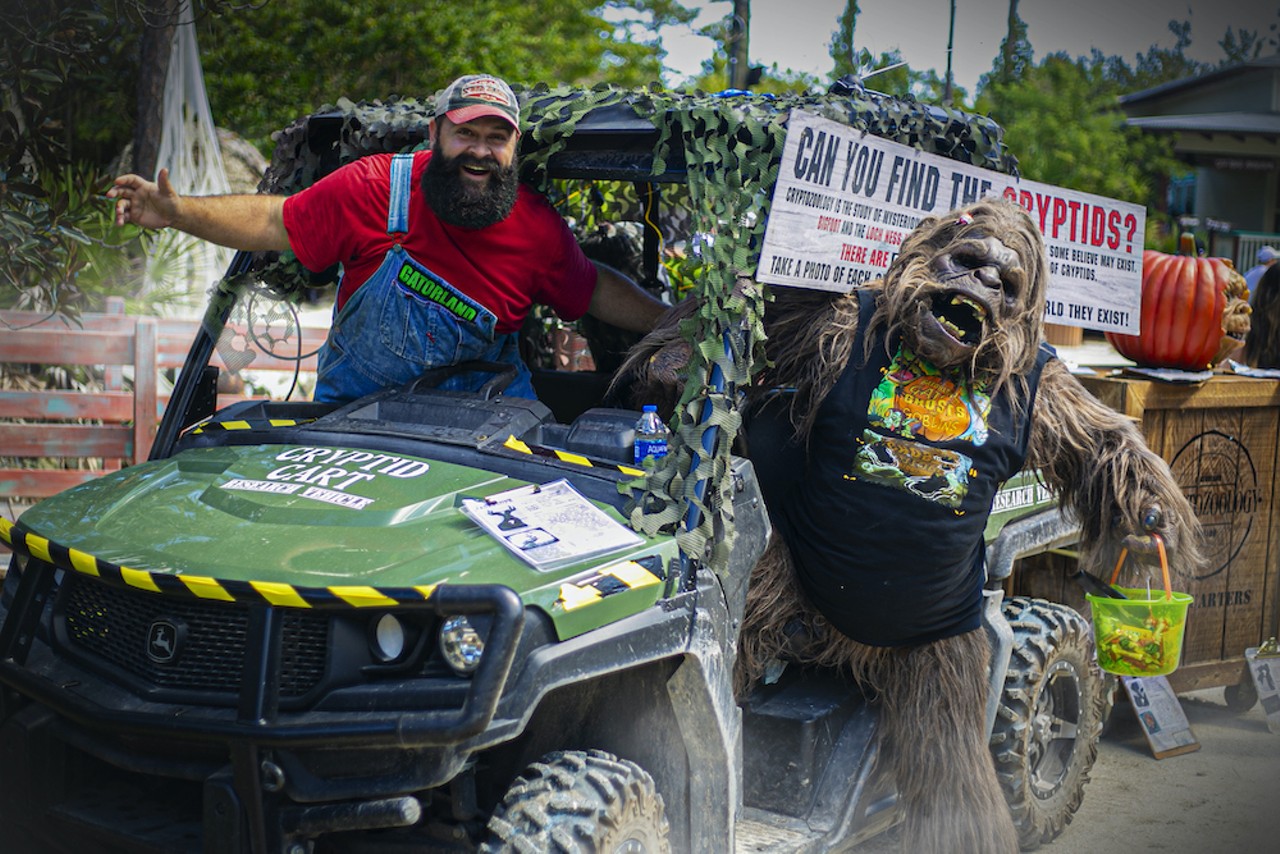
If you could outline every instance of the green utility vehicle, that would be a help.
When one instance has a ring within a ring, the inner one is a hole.
[[[438,374],[340,406],[256,398],[216,411],[219,343],[239,329],[239,354],[295,355],[288,305],[320,285],[288,258],[238,256],[218,288],[162,418],[151,459],[39,503],[0,532],[15,554],[0,597],[0,823],[6,852],[338,852],[846,850],[892,827],[898,817],[893,782],[877,771],[877,708],[837,674],[790,667],[748,696],[735,698],[731,680],[748,576],[771,531],[750,461],[733,454],[737,390],[759,362],[757,329],[765,295],[752,281],[789,111],[802,108],[907,144],[1007,172],[1015,168],[993,123],[977,117],[871,93],[850,81],[828,93],[784,98],[611,90],[525,90],[524,177],[549,191],[588,230],[597,218],[642,222],[640,279],[662,287],[661,226],[687,217],[686,265],[671,274],[706,306],[688,327],[696,355],[675,418],[671,453],[655,468],[633,465],[635,411],[604,398],[609,373],[536,371],[540,402],[505,397],[501,365],[466,365],[494,376],[480,393],[440,391]],[[1007,486],[989,530],[988,624],[995,651],[988,716],[993,754],[1026,849],[1054,838],[1076,810],[1097,747],[1103,691],[1086,623],[1058,603],[1002,596],[1015,559],[1073,541],[1077,530],[1027,474]],[[396,101],[327,108],[285,130],[263,190],[289,193],[346,160],[376,150],[406,150],[426,140],[427,102]],[[600,555],[587,548],[536,567],[475,522],[465,503],[519,488],[528,493],[562,481],[632,541]]]

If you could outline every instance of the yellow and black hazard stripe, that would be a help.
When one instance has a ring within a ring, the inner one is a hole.
[[[645,471],[636,467],[594,460],[585,456],[566,451],[538,446],[531,446],[511,435],[503,444],[504,448],[518,453],[555,459],[567,463],[592,468],[602,468],[614,470],[633,477],[646,475]]]
[[[267,603],[273,606],[304,609],[340,609],[420,605],[431,598],[438,585],[425,585],[397,588],[378,588],[360,585],[317,587],[303,587],[277,582],[219,580],[204,576],[152,572],[114,564],[78,550],[62,546],[0,517],[0,538],[16,552],[45,562],[63,570],[93,577],[112,585],[148,592],[184,596],[202,600],[249,604]]]
[[[566,611],[572,611],[595,603],[609,596],[626,591],[662,583],[666,579],[661,567],[661,558],[656,555],[633,560],[622,561],[583,574],[561,584],[559,596],[554,604]]]
[[[302,419],[272,419],[255,421],[241,420],[219,421],[212,421],[201,424],[190,431],[192,435],[196,435],[207,432],[225,432],[298,426],[304,424],[314,422],[315,418],[306,418]]]

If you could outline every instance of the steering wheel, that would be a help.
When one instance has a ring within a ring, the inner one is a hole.
[[[517,367],[509,363],[484,360],[467,360],[457,363],[427,370],[409,383],[406,389],[412,392],[424,388],[435,388],[450,378],[463,373],[476,372],[490,373],[495,375],[475,392],[484,400],[490,400],[503,391],[516,379],[519,373]]]

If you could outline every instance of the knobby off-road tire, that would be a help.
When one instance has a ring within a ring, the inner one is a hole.
[[[1014,632],[1014,645],[990,744],[998,777],[1013,817],[1022,851],[1034,850],[1060,834],[1083,801],[1083,789],[1097,755],[1104,705],[1104,681],[1096,663],[1091,626],[1072,608],[1038,599],[1013,597],[1005,601],[1002,609]]]
[[[516,852],[528,854],[670,854],[668,826],[663,803],[651,776],[635,763],[598,750],[555,752],[528,767],[512,784],[488,823],[489,836],[479,849],[481,853]]]

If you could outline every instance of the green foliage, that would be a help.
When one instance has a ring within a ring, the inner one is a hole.
[[[1027,26],[1018,14],[1017,10],[1018,0],[1010,0],[1005,38],[1001,42],[1000,52],[996,56],[991,73],[980,79],[979,86],[980,90],[986,83],[1002,83],[1007,84],[1020,79],[1032,64],[1033,52],[1027,36]]]
[[[779,95],[798,94],[821,91],[826,88],[825,83],[814,75],[789,69],[781,69],[776,63],[764,70],[759,82],[750,88],[753,93]],[[709,59],[703,61],[701,73],[682,89],[689,91],[721,92],[729,88],[728,55],[721,49],[717,49]]]
[[[950,100],[946,99],[946,81],[933,69],[921,72],[911,69],[898,49],[883,52],[877,57],[866,49],[856,50],[856,19],[860,11],[856,0],[849,0],[837,21],[837,28],[832,35],[830,52],[833,62],[830,80],[838,80],[849,75],[859,78],[868,89],[900,97],[911,97],[926,103],[952,104],[961,103],[967,99],[967,91],[953,85]]]
[[[238,9],[204,19],[199,35],[206,81],[213,113],[221,124],[256,142],[266,153],[269,134],[320,105],[344,97],[356,102],[411,94],[426,98],[461,74],[488,71],[517,84],[547,81],[586,85],[605,81],[620,85],[640,85],[657,79],[661,71],[661,50],[651,33],[654,22],[687,20],[691,13],[670,0],[601,3],[597,0],[470,0],[466,4],[442,0],[296,0]]]
[[[11,180],[18,172],[30,177],[44,168],[57,168],[74,159],[91,159],[101,153],[95,143],[120,133],[126,136],[130,125],[128,111],[119,111],[122,27],[126,22],[104,12],[102,3],[25,0],[19,3],[0,3],[0,101],[5,117],[0,123],[0,166]]]
[[[864,50],[861,55],[860,77],[867,88],[898,97],[913,98],[923,103],[947,104],[945,80],[932,69],[922,72],[912,69],[903,59],[900,51],[896,49],[873,58],[870,53]],[[950,104],[961,104],[968,99],[967,90],[953,84]]]
[[[0,6],[0,143],[0,306],[45,310],[60,307],[81,308],[85,298],[75,279],[87,263],[85,247],[92,244],[91,232],[104,206],[91,200],[103,189],[88,170],[72,168],[74,130],[81,112],[69,105],[70,93],[83,86],[99,88],[104,74],[95,58],[118,33],[114,24],[96,8],[69,8],[45,0]]]
[[[1199,62],[1187,56],[1185,52],[1192,42],[1189,22],[1169,21],[1168,28],[1175,37],[1175,45],[1171,50],[1152,45],[1145,53],[1138,55],[1132,69],[1121,57],[1105,57],[1095,49],[1090,58],[1090,64],[1098,68],[1105,79],[1114,85],[1117,93],[1136,92],[1168,82],[1194,76],[1212,70],[1212,65]]]
[[[366,99],[407,91],[429,94],[459,74],[485,68],[515,80],[613,81],[633,83],[657,78],[662,50],[651,35],[654,24],[688,20],[693,14],[673,0],[534,0],[520,4],[479,0],[465,4],[411,0],[193,0],[207,86],[219,125],[240,128],[266,147],[271,133],[297,117],[344,94]],[[114,231],[100,194],[134,130],[141,32],[165,21],[173,6],[164,0],[23,0],[0,3],[0,304],[74,311],[86,309],[110,293],[148,290],[148,299],[162,298],[142,279],[138,259],[144,252],[135,230]],[[79,187],[63,179],[75,174]]]
[[[1017,82],[991,84],[979,100],[979,110],[988,111],[1005,129],[1007,143],[1018,153],[1022,174],[1033,180],[1120,199],[1149,202],[1150,188],[1145,181],[1141,164],[1132,158],[1132,147],[1140,144],[1141,136],[1125,128],[1123,115],[1118,108],[1112,86],[1099,79],[1083,61],[1074,61],[1059,53],[1028,69]]]
[[[854,49],[857,17],[860,11],[856,0],[848,0],[837,21],[837,29],[833,34],[829,51],[833,61],[832,78],[837,79],[852,74],[860,74],[863,70],[854,62],[855,53]]]
[[[1118,56],[1106,56],[1095,49],[1090,56],[1072,59],[1065,54],[1052,54],[1036,65],[1025,41],[1025,29],[1018,20],[1011,24],[1011,37],[1017,49],[1003,55],[1020,72],[1007,75],[1000,59],[980,83],[977,110],[987,113],[1005,128],[1007,144],[1018,154],[1023,174],[1033,180],[1143,204],[1155,213],[1165,208],[1164,189],[1168,176],[1184,174],[1188,169],[1173,156],[1171,142],[1167,139],[1127,128],[1117,97],[1207,71],[1212,67],[1190,59],[1184,51],[1191,43],[1190,23],[1173,21],[1168,26],[1177,39],[1172,50],[1154,46],[1138,56],[1133,67]]]

